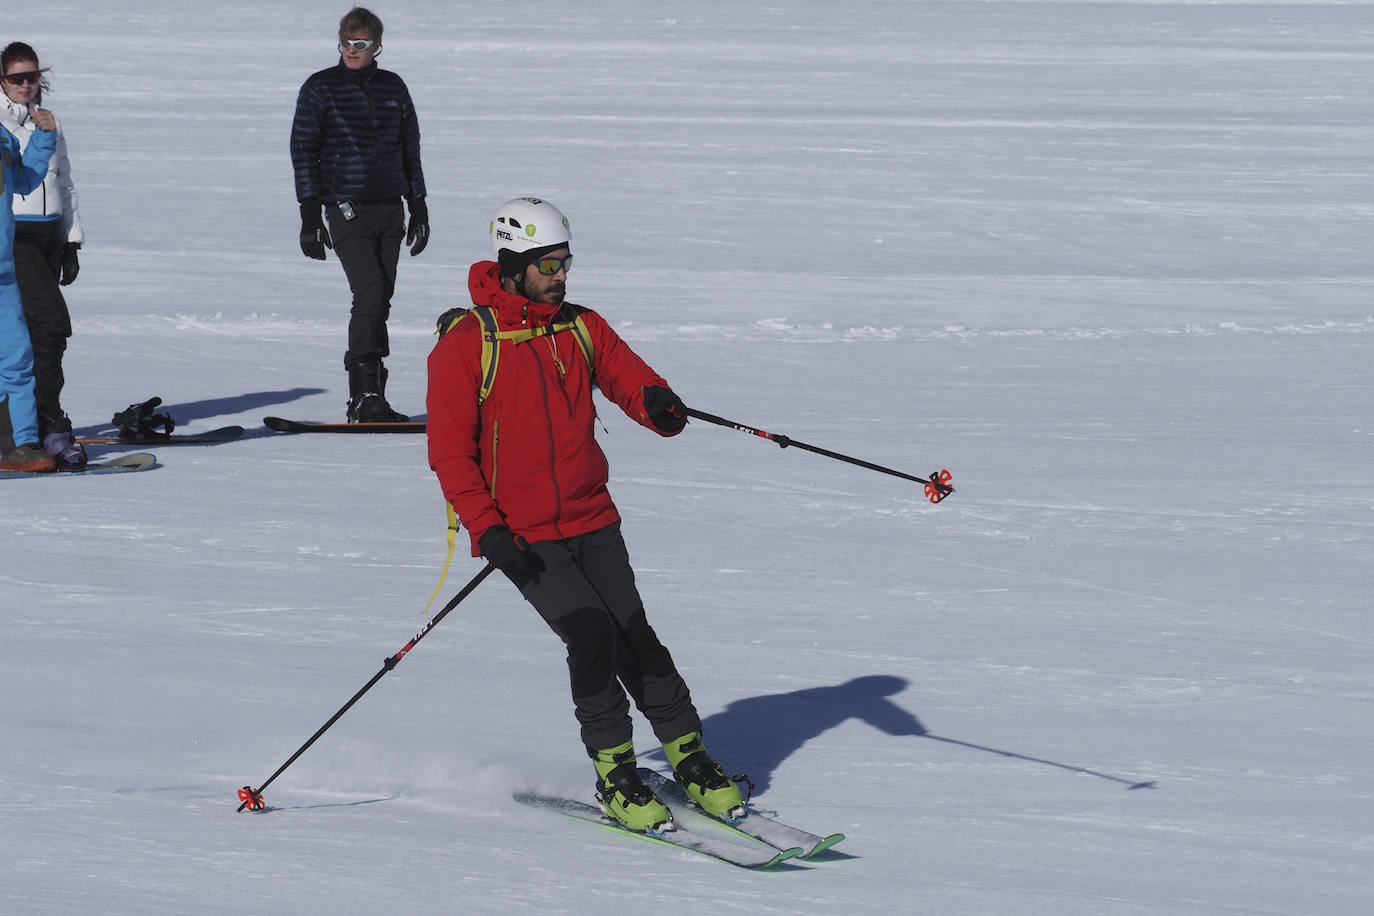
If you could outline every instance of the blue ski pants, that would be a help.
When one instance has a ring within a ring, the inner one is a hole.
[[[0,396],[9,415],[9,424],[15,446],[35,442],[38,438],[33,351],[11,262],[7,268],[0,268]]]

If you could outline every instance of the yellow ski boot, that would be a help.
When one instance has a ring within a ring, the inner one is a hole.
[[[728,823],[734,823],[745,816],[746,810],[739,788],[725,776],[721,766],[706,752],[700,732],[691,732],[675,740],[665,743],[664,748],[677,780],[687,794],[689,801],[710,815]]]
[[[596,794],[606,814],[628,829],[654,836],[675,829],[670,811],[663,803],[641,780],[638,774],[633,742],[629,741],[614,748],[606,749],[587,748],[597,772]]]

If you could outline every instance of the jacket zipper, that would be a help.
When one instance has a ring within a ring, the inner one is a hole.
[[[545,416],[549,427],[549,452],[550,474],[553,486],[555,509],[554,520],[554,527],[559,537],[563,537],[561,526],[557,522],[562,513],[562,499],[557,470],[556,437],[554,433],[554,423],[551,413],[552,405],[549,396],[549,386],[541,385],[543,395]]]
[[[491,447],[491,479],[489,484],[490,490],[490,495],[495,499],[496,495],[497,473],[497,448],[499,441],[499,419],[493,421]]]

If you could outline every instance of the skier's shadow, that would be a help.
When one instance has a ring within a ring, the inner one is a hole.
[[[703,732],[712,755],[727,761],[738,761],[753,782],[755,794],[765,793],[778,766],[813,738],[855,717],[890,735],[920,737],[928,733],[916,717],[888,699],[909,686],[905,678],[883,675],[858,677],[838,686],[809,688],[788,693],[758,696],[736,701],[703,721]],[[663,759],[661,749],[648,754]]]
[[[811,739],[854,718],[895,737],[919,737],[1097,777],[1126,785],[1129,789],[1154,788],[1155,782],[1138,782],[1080,767],[931,734],[917,717],[889,699],[909,686],[907,679],[889,675],[867,675],[836,686],[810,688],[783,694],[764,695],[736,701],[703,722],[703,731],[713,755],[725,761],[738,761],[754,784],[754,793],[765,793],[777,768]],[[664,759],[661,749],[646,756]]]

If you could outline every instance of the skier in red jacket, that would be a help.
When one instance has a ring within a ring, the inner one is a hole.
[[[689,799],[727,822],[743,815],[741,794],[703,747],[700,720],[686,684],[646,618],[620,528],[620,516],[607,488],[608,464],[595,438],[594,385],[633,419],[663,436],[674,436],[686,426],[685,408],[664,379],[645,363],[596,312],[564,301],[571,259],[569,222],[552,203],[520,197],[499,207],[489,226],[495,260],[473,264],[468,282],[475,308],[445,328],[428,361],[427,431],[430,463],[452,508],[471,534],[474,556],[483,556],[507,575],[566,645],[572,692],[583,741],[597,771],[597,795],[607,813],[631,829],[653,834],[671,828],[671,813],[637,775],[629,700],[647,717]]]

